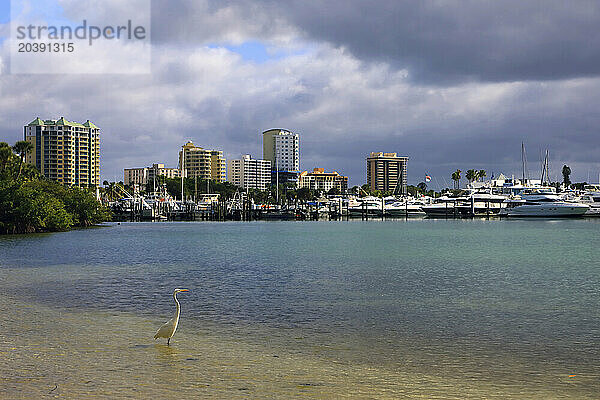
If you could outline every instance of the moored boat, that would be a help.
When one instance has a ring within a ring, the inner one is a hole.
[[[549,190],[530,190],[522,193],[519,198],[507,200],[505,208],[500,212],[500,216],[513,217],[544,217],[548,218],[563,217],[579,217],[584,215],[589,209],[589,205],[581,203],[565,201],[553,192]]]

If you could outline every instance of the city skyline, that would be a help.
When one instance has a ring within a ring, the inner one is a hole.
[[[157,162],[176,167],[178,157],[170,150],[189,140],[210,148],[223,148],[226,160],[249,154],[261,158],[261,131],[280,126],[302,135],[300,171],[318,167],[339,171],[350,178],[349,186],[366,183],[364,160],[371,152],[393,152],[410,157],[408,183],[415,185],[430,174],[432,188],[451,185],[450,175],[455,169],[485,169],[491,174],[521,175],[521,142],[525,142],[530,177],[538,177],[543,151],[550,149],[550,178],[558,181],[563,163],[571,166],[573,180],[598,182],[598,113],[595,106],[600,86],[600,43],[596,39],[600,5],[594,2],[567,3],[556,1],[477,3],[452,2],[432,3],[387,1],[330,3],[290,2],[284,6],[270,0],[257,3],[176,0],[152,2],[152,74],[104,74],[11,74],[9,57],[10,15],[6,5],[0,6],[0,140],[12,143],[22,138],[22,126],[34,116],[63,116],[74,121],[92,120],[102,128],[100,180],[120,180],[123,168]],[[77,22],[86,17],[70,9],[63,17]]]

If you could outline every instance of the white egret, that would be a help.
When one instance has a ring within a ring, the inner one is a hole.
[[[177,298],[177,294],[181,292],[188,292],[188,289],[182,289],[176,288],[173,293],[173,298],[176,304],[176,312],[173,318],[172,318],[158,329],[154,337],[155,340],[160,337],[161,338],[167,338],[167,345],[170,345],[170,339],[174,334],[177,328],[180,314],[180,304]]]

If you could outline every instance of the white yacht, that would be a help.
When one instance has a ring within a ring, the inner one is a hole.
[[[533,189],[522,192],[519,198],[505,200],[506,207],[501,210],[499,215],[509,217],[578,217],[584,215],[589,209],[589,205],[581,203],[565,201],[550,189]]]
[[[489,189],[468,189],[459,197],[443,197],[436,199],[436,203],[428,205],[422,207],[422,210],[430,217],[460,217],[489,216],[498,215],[502,208],[505,206],[504,201],[507,196],[492,194]]]
[[[586,187],[587,190],[579,197],[579,202],[580,202],[589,206],[588,210],[585,214],[585,216],[600,216],[600,190],[596,187],[590,188]]]
[[[436,199],[434,204],[425,205],[421,207],[422,211],[429,217],[453,217],[460,216],[459,206],[463,204],[469,200],[469,198],[465,196],[461,197],[455,197],[443,196]]]
[[[372,196],[367,196],[360,199],[355,199],[357,201],[349,202],[348,211],[351,216],[382,216],[382,199]]]
[[[394,217],[399,216],[424,216],[425,214],[422,207],[428,204],[421,200],[411,200],[406,199],[402,200],[392,201],[385,204],[384,213],[386,215]]]

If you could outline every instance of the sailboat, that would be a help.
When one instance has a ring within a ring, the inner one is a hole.
[[[542,186],[538,187],[530,187],[521,192],[517,198],[505,200],[506,207],[501,210],[499,215],[509,217],[579,217],[585,214],[589,210],[589,206],[585,204],[577,202],[566,201],[557,194],[554,188],[547,186],[549,183],[549,153],[547,149],[542,168],[541,180]],[[523,178],[525,181],[525,161],[523,161]]]

